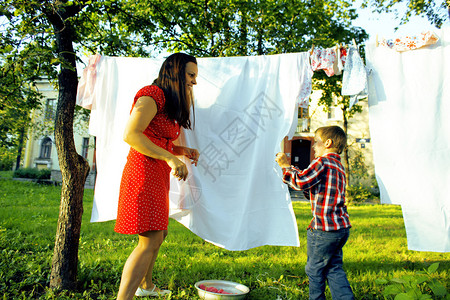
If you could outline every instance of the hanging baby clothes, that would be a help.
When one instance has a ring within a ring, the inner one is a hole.
[[[77,102],[81,106],[87,109],[92,110],[92,104],[95,103],[95,97],[94,93],[96,77],[96,72],[97,64],[102,56],[99,55],[92,55],[88,60],[88,65],[83,71],[83,75],[82,75],[78,84]],[[80,102],[85,101],[84,104]]]
[[[300,70],[299,71],[300,79],[302,83],[298,102],[298,106],[304,108],[308,108],[309,104],[309,101],[312,90],[312,80],[313,72],[310,64],[310,60],[307,60],[307,61],[300,66],[299,65]]]
[[[312,52],[310,57],[312,70],[315,71],[322,69],[329,77],[333,76],[335,74],[335,70],[334,66],[336,59],[336,53],[333,48],[329,48],[315,47]]]
[[[368,68],[372,69],[372,73],[369,77],[369,121],[376,177],[380,190],[382,203],[390,203],[401,204],[408,242],[409,250],[426,251],[450,252],[450,167],[450,128],[448,118],[450,111],[450,28],[438,31],[439,42],[431,47],[424,47],[414,51],[398,52],[386,47],[378,47],[374,44],[366,44],[366,59]]]
[[[298,68],[299,77],[301,84],[300,91],[298,99],[298,107],[305,108],[309,107],[310,96],[312,91],[312,77],[314,74],[311,67],[310,60],[306,59],[301,61],[303,62],[297,66]],[[297,122],[292,122],[291,127],[287,135],[288,139],[292,139],[295,134],[297,130]],[[293,120],[298,120],[298,109],[295,109],[294,112]]]
[[[333,48],[336,54],[336,59],[333,65],[335,75],[341,75],[343,70],[344,70],[344,66],[346,58],[347,53],[345,48],[341,47],[339,44],[334,47]]]
[[[339,72],[338,75],[340,75],[344,69],[345,63],[347,56],[347,49],[344,47],[338,47],[337,50],[337,54],[338,68]]]
[[[407,36],[399,38],[386,40],[384,39],[378,43],[382,46],[387,47],[395,50],[401,52],[418,49],[426,46],[435,44],[440,39],[435,33],[430,31],[426,31],[416,36]]]
[[[304,68],[309,68],[309,53],[300,53],[252,57],[198,58],[199,73],[195,89],[195,115],[194,130],[184,130],[180,137],[180,143],[199,150],[200,156],[197,168],[188,163],[189,175],[186,181],[179,182],[175,178],[171,178],[170,201],[170,216],[207,241],[230,250],[243,250],[264,245],[299,246],[298,230],[287,187],[281,181],[282,173],[275,161],[275,154],[280,151],[280,143],[297,121],[294,117],[303,85],[307,79]],[[117,212],[118,189],[123,168],[129,148],[121,139],[134,95],[140,88],[152,82],[157,75],[163,60],[136,58],[102,57],[96,65],[95,105],[88,99],[77,99],[96,108],[91,112],[90,131],[97,136],[97,162],[98,170],[91,221],[103,221],[115,219]]]
[[[339,65],[342,65],[345,60],[344,52],[336,52],[341,50],[337,47],[330,48],[314,47],[311,52],[310,61],[311,59],[311,67],[313,71],[321,70],[322,68],[328,77],[330,77],[335,75],[339,75],[342,70],[343,69],[339,69]],[[338,55],[340,61],[338,61]]]
[[[357,48],[350,46],[348,50],[348,54],[346,60],[344,68],[342,83],[341,95],[346,95],[350,96],[350,108],[360,99],[367,97],[367,73],[366,68],[359,54]]]

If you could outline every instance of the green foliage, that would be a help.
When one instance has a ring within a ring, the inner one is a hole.
[[[93,190],[85,190],[83,218],[79,251],[78,289],[71,291],[57,291],[48,288],[56,225],[60,201],[61,187],[36,185],[31,183],[2,179],[0,183],[0,278],[0,294],[6,299],[88,299],[115,299],[123,266],[127,258],[137,243],[137,237],[113,233],[114,222],[90,223],[93,195]],[[158,286],[171,289],[173,293],[170,299],[198,299],[194,285],[197,281],[207,279],[223,279],[242,283],[251,288],[247,300],[308,299],[308,280],[304,270],[306,259],[306,229],[311,217],[309,203],[294,202],[293,206],[299,230],[300,247],[287,247],[265,246],[243,251],[228,251],[206,242],[175,221],[170,219],[168,236],[161,248],[154,272],[155,282]],[[438,280],[448,291],[450,279],[450,261],[446,253],[408,251],[401,207],[392,205],[349,206],[352,225],[351,236],[344,249],[344,266],[357,300],[384,299],[383,291],[388,283],[379,286],[374,282],[380,278],[411,276],[429,265],[428,261],[439,262],[440,267],[431,274],[432,278]],[[326,290],[327,299],[331,299],[330,290]]]
[[[0,178],[5,178],[9,179],[13,178],[13,171],[9,170],[11,171],[0,171]]]
[[[363,3],[363,7],[371,6],[375,12],[394,12],[397,17],[401,17],[400,24],[404,24],[408,22],[412,16],[416,15],[425,17],[439,29],[447,21],[450,14],[450,1],[446,0],[397,0],[365,0]],[[407,8],[403,13],[403,15],[399,15],[399,11],[397,10],[399,2],[404,3]]]
[[[343,111],[344,118],[349,119],[357,113],[362,112],[362,106],[358,102],[350,108],[350,96],[341,96],[342,84],[342,75],[335,75],[329,78],[324,71],[315,71],[313,78],[313,89],[323,91],[320,99],[319,100],[318,105],[323,106],[325,111],[329,111],[329,108],[333,106],[338,107]]]
[[[0,147],[0,171],[3,171],[12,170],[13,165],[15,161],[16,149],[11,147]]]
[[[304,51],[308,49],[314,44],[327,47],[338,42],[349,43],[353,37],[360,42],[367,37],[362,29],[353,27],[350,22],[357,17],[355,9],[350,9],[352,2],[348,0],[340,1],[317,1],[285,0],[277,1],[269,0],[247,1],[235,0],[205,1],[201,4],[194,1],[141,1],[134,6],[133,22],[147,24],[151,22],[158,27],[159,34],[143,33],[141,38],[148,44],[152,44],[172,52],[179,51],[186,51],[195,56],[204,57],[275,54]],[[129,9],[123,4],[122,10]],[[172,12],[166,15],[162,12]]]
[[[404,275],[399,278],[393,278],[389,280],[381,279],[376,280],[376,284],[386,285],[382,293],[385,297],[385,299],[404,300],[410,300],[441,299],[450,299],[450,296],[445,286],[435,278],[432,276],[436,272],[439,266],[439,263],[433,263],[428,268],[423,271],[418,271],[412,275]],[[434,294],[434,298],[430,297]]]
[[[358,185],[351,185],[347,187],[347,191],[346,200],[348,204],[359,204],[363,203],[369,199],[373,199],[373,195],[371,189],[365,186],[364,186],[360,183],[356,184]]]
[[[353,37],[359,42],[368,37],[362,29],[353,27],[351,23],[357,16],[350,0],[314,1],[274,1],[270,0],[248,1],[235,0],[205,1],[201,4],[194,1],[103,1],[60,1],[56,2],[0,0],[1,13],[5,18],[0,28],[4,34],[0,37],[0,60],[2,83],[0,90],[0,141],[19,150],[24,141],[24,135],[32,124],[40,135],[43,127],[30,121],[31,111],[39,108],[41,98],[40,93],[33,88],[33,83],[43,76],[56,83],[57,72],[61,67],[72,70],[73,66],[69,64],[57,48],[56,36],[62,32],[54,26],[64,19],[66,29],[73,28],[73,32],[69,35],[74,45],[76,55],[87,56],[96,53],[103,55],[147,57],[160,50],[175,51],[185,51],[197,56],[224,56],[272,54],[305,51],[313,45],[331,46],[338,42],[349,43]],[[53,132],[53,124],[41,124]]]
[[[363,153],[360,149],[355,147],[351,147],[349,151],[350,174],[349,174],[352,179],[352,182],[359,181],[362,179],[368,178],[369,176],[367,165],[365,163],[365,158]]]
[[[361,204],[367,201],[379,198],[379,190],[377,182],[374,175],[370,176],[368,169],[365,163],[364,153],[357,147],[349,147],[349,175],[351,184],[347,188],[347,192],[346,199],[349,204],[355,204],[353,205]]]
[[[51,175],[51,170],[47,169],[27,168],[20,168],[16,170],[15,169],[13,177],[18,178],[41,179],[50,179]]]
[[[30,80],[23,74],[31,70],[24,70],[26,66],[20,65],[24,63],[14,58],[5,58],[0,55],[0,76],[2,79],[2,83],[0,86],[0,147],[11,147],[15,148],[24,143],[24,135],[31,123],[31,111],[40,106],[41,95],[30,86]]]

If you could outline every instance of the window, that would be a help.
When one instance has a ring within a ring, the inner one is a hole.
[[[51,155],[52,144],[52,140],[48,137],[45,137],[42,141],[40,151],[40,158],[50,159]]]
[[[307,108],[298,107],[298,118],[297,133],[305,132],[309,132],[310,130],[310,124],[309,109]]]
[[[55,99],[48,98],[46,101],[45,108],[44,117],[46,121],[50,121],[55,120],[57,100]]]
[[[298,110],[298,118],[309,118],[309,108],[305,108],[299,107]]]
[[[337,107],[330,107],[328,113],[328,119],[337,119]]]
[[[89,142],[89,138],[83,138],[82,149],[82,155],[86,160],[88,156]]]
[[[339,120],[341,117],[341,109],[339,106],[339,102],[337,98],[333,97],[332,103],[331,104],[327,112],[327,116],[328,120]]]

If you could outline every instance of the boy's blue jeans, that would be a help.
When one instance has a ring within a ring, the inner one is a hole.
[[[318,299],[322,300],[326,299],[324,292],[327,280],[333,299],[341,300],[354,299],[353,293],[343,268],[343,253],[342,249],[346,242],[349,236],[349,227],[335,231],[328,232],[320,230],[308,229],[307,234],[307,262],[305,269],[307,275],[309,279],[309,299],[314,300]]]

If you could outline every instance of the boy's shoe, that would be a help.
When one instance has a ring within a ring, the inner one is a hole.
[[[139,297],[150,296],[155,296],[153,297],[160,296],[170,294],[171,294],[171,291],[169,290],[165,290],[155,291],[156,289],[156,285],[154,285],[154,286],[151,290],[147,290],[140,287],[139,286],[135,293],[135,296]]]

